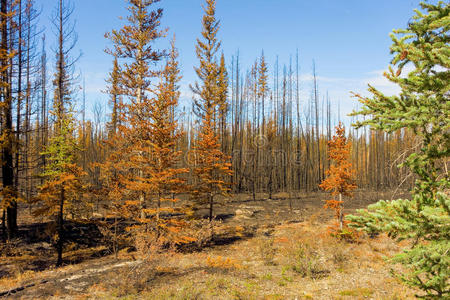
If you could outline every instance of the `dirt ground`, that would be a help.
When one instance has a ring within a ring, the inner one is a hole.
[[[52,268],[56,258],[51,243],[46,237],[45,230],[49,224],[30,222],[30,218],[22,215],[21,238],[1,247],[0,266],[0,296],[13,299],[109,299],[113,298],[136,299],[408,299],[413,297],[414,291],[408,290],[389,274],[390,265],[385,262],[383,258],[399,251],[403,247],[382,236],[375,238],[361,237],[358,243],[339,242],[327,235],[327,227],[333,214],[321,208],[327,196],[319,193],[303,194],[298,193],[286,194],[279,193],[271,200],[266,200],[267,195],[257,195],[256,202],[249,195],[238,195],[223,205],[218,205],[215,212],[219,221],[216,240],[200,251],[186,253],[156,254],[151,257],[138,257],[132,252],[122,251],[116,261],[102,245],[102,237],[98,229],[91,224],[71,224],[68,247],[64,255],[66,265],[58,269]],[[380,192],[358,191],[354,198],[346,202],[346,214],[381,199],[391,199],[393,192]],[[396,194],[395,198],[408,196]]]

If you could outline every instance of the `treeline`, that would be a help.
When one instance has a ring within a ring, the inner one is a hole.
[[[331,110],[332,99],[319,93],[318,80],[313,62],[311,96],[303,100],[300,95],[300,85],[304,89],[310,88],[300,80],[298,52],[295,58],[295,66],[290,59],[289,65],[284,65],[281,72],[277,59],[270,79],[269,68],[263,53],[248,71],[242,73],[238,54],[231,61],[229,105],[227,105],[225,125],[220,134],[224,151],[231,156],[234,174],[232,179],[234,192],[268,193],[270,198],[272,193],[282,191],[314,191],[318,189],[318,185],[325,177],[325,171],[331,166],[327,156],[327,143],[331,138],[335,127],[340,120],[340,116]],[[349,138],[352,144],[352,158],[355,169],[357,183],[360,188],[375,189],[387,189],[397,187],[402,183],[406,189],[411,183],[406,170],[397,167],[401,158],[412,152],[415,146],[413,134],[401,130],[391,134],[364,129],[360,130],[350,129]],[[195,125],[191,124],[190,129],[195,131]]]
[[[156,0],[129,0],[129,26],[114,30],[107,34],[113,45],[107,52],[112,58],[111,72],[106,79],[110,108],[109,122],[101,123],[103,111],[97,106],[94,110],[94,120],[85,120],[86,99],[76,92],[81,80],[73,73],[78,56],[73,52],[76,40],[72,16],[73,6],[66,0],[58,0],[53,20],[57,43],[54,47],[53,62],[47,57],[45,40],[38,26],[38,11],[34,0],[1,0],[0,48],[2,181],[2,226],[4,239],[13,239],[17,231],[18,205],[29,208],[33,214],[56,220],[55,242],[61,264],[64,239],[64,219],[99,217],[98,212],[108,211],[100,217],[115,219],[115,225],[123,218],[134,220],[134,229],[153,235],[153,241],[173,236],[185,226],[184,219],[175,216],[188,215],[200,207],[208,207],[211,221],[217,195],[228,196],[232,193],[251,193],[254,198],[272,198],[274,193],[316,191],[330,165],[327,155],[327,144],[337,120],[332,117],[331,104],[333,100],[319,93],[318,79],[314,67],[311,97],[301,100],[298,57],[280,70],[278,61],[271,69],[263,53],[248,71],[242,71],[239,55],[233,56],[229,65],[220,53],[221,44],[218,38],[219,23],[215,17],[215,0],[206,0],[203,30],[195,48],[200,64],[195,68],[199,82],[190,86],[194,96],[192,108],[183,110],[178,105],[180,73],[175,39],[168,50],[154,49],[151,42],[165,35],[165,30],[158,27],[163,11],[154,8]],[[352,143],[352,158],[358,187],[372,189],[391,188],[412,183],[405,170],[397,167],[398,162],[416,148],[412,132],[400,131],[391,134],[365,130],[349,130],[349,139]],[[183,234],[171,239],[180,242],[191,240]],[[189,201],[177,201],[179,194],[189,194]]]
[[[48,108],[49,104],[47,93],[48,84],[47,61],[45,47],[41,47],[45,42],[45,38],[37,26],[39,14],[34,0],[25,0],[17,1],[1,0],[0,5],[0,27],[1,35],[0,50],[1,116],[0,121],[1,131],[2,190],[2,220],[3,236],[6,237],[6,227],[10,239],[17,230],[17,203],[23,201],[30,202],[37,186],[42,182],[36,176],[42,169],[45,159],[41,153],[47,144],[50,133]]]

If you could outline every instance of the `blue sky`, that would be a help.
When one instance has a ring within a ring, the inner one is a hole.
[[[389,47],[391,43],[389,33],[395,28],[404,28],[413,14],[413,9],[419,6],[419,0],[230,0],[217,0],[217,16],[221,21],[220,36],[227,62],[231,64],[231,56],[239,50],[243,72],[264,51],[272,73],[277,54],[281,64],[288,64],[290,55],[294,56],[297,48],[300,54],[301,92],[302,101],[307,101],[311,90],[311,80],[312,60],[315,59],[321,95],[329,94],[335,108],[340,100],[342,114],[348,113],[355,105],[355,100],[350,99],[350,91],[360,92],[364,93],[367,83],[371,83],[387,93],[395,93],[397,89],[380,76],[390,62]],[[106,106],[107,96],[100,92],[105,86],[105,79],[111,67],[111,57],[103,51],[109,42],[104,38],[104,33],[114,28],[119,29],[124,21],[118,18],[127,14],[125,0],[73,0],[75,7],[73,17],[76,22],[76,30],[78,34],[78,43],[74,55],[81,50],[83,54],[76,68],[81,71],[86,81],[86,95],[89,111],[96,101]],[[195,54],[195,42],[201,31],[202,4],[205,0],[163,0],[155,6],[164,8],[163,27],[169,27],[169,37],[176,33],[183,78],[181,85],[183,103],[189,103],[190,96],[188,85],[196,80],[193,66],[198,64]],[[37,5],[42,5],[42,24],[46,29],[49,52],[54,41],[49,19],[56,4],[56,0],[39,0]],[[53,54],[48,53],[49,63],[54,65]],[[169,44],[167,39],[161,46]]]

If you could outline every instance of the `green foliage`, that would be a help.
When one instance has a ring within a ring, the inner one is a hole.
[[[447,163],[450,152],[450,124],[449,78],[450,56],[449,38],[450,20],[450,5],[441,1],[436,4],[421,3],[422,11],[416,10],[416,14],[406,30],[395,30],[391,37],[393,41],[391,52],[394,56],[389,71],[385,76],[391,81],[399,85],[401,89],[400,95],[388,97],[371,86],[368,87],[373,97],[368,98],[355,95],[363,105],[362,111],[352,113],[358,115],[370,116],[367,120],[353,124],[358,128],[366,125],[389,132],[401,129],[412,130],[421,141],[420,151],[409,156],[403,163],[412,170],[416,177],[412,200],[380,201],[364,210],[360,210],[358,216],[349,216],[348,220],[352,222],[351,226],[362,229],[370,233],[386,232],[392,237],[400,240],[411,239],[414,243],[412,248],[394,257],[391,262],[404,264],[412,271],[408,274],[398,276],[408,284],[423,290],[426,294],[418,297],[433,299],[449,297],[450,293],[449,279],[450,275],[450,199],[448,192],[450,185],[447,171],[442,171],[442,166]],[[406,76],[401,76],[404,66],[412,66],[412,71]]]
[[[55,129],[55,135],[50,138],[49,145],[42,154],[46,155],[48,163],[42,176],[53,179],[58,175],[64,172],[65,166],[74,162],[75,157],[74,148],[78,147],[73,135],[74,131],[74,119],[72,113],[66,113],[68,114],[60,117]]]
[[[59,204],[64,206],[64,211],[70,213],[73,217],[85,210],[82,199],[83,184],[81,178],[84,174],[80,168],[75,165],[75,155],[77,150],[79,150],[79,146],[74,135],[75,121],[73,114],[72,109],[68,109],[65,113],[58,114],[56,108],[52,112],[56,118],[54,134],[49,140],[49,144],[42,154],[46,156],[47,162],[44,170],[40,175],[44,180],[44,184],[40,186],[38,198],[41,200],[41,207],[35,213],[38,215],[47,215],[56,217],[59,213]],[[63,199],[61,200],[61,194],[62,190],[64,194]],[[61,204],[60,201],[65,202]]]
[[[307,277],[315,279],[325,277],[329,272],[326,267],[319,251],[313,246],[306,243],[304,244],[299,244],[295,250],[293,254],[293,263],[291,267],[294,272],[301,275],[303,277]]]

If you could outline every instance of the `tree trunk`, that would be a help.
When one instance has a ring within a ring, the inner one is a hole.
[[[17,92],[16,115],[16,139],[15,143],[16,149],[15,153],[14,176],[14,185],[16,190],[20,189],[19,188],[19,183],[20,161],[20,153],[22,144],[20,140],[21,136],[21,129],[22,121],[21,123],[22,93],[22,87],[23,55],[22,46],[23,42],[22,35],[23,30],[22,17],[22,11],[21,0],[18,0],[18,7],[18,43],[17,47],[18,47],[17,54],[18,58],[17,65]]]
[[[156,235],[158,239],[160,235],[160,230],[159,226],[160,222],[160,218],[161,202],[161,193],[158,193],[157,207],[156,218]]]
[[[6,234],[6,222],[5,224],[6,218],[6,212],[4,208],[2,211],[2,232],[3,242],[6,242],[7,235]]]
[[[342,195],[343,194],[339,193],[339,203],[340,201],[339,206],[340,206],[339,213],[339,223],[340,229],[342,232],[343,226],[343,210]]]
[[[140,218],[145,220],[146,216],[144,209],[146,208],[145,201],[144,193],[142,192],[141,192],[139,197],[140,207],[141,212],[140,214]]]
[[[12,50],[8,48],[8,6],[8,0],[1,0],[1,50],[4,52],[1,61],[2,72],[1,76],[2,86],[3,84],[2,93],[3,110],[2,117],[2,132],[4,137],[2,153],[2,166],[3,188],[5,190],[10,190],[10,196],[15,197],[13,159],[13,143],[12,112],[12,102],[11,89],[8,71],[10,68],[7,55]],[[11,198],[6,209],[7,219],[8,239],[12,239],[15,235],[17,230],[17,202]]]
[[[213,196],[210,192],[209,197],[209,222],[212,222],[213,216]]]
[[[63,262],[62,258],[64,239],[64,220],[63,216],[64,204],[64,196],[65,198],[64,191],[64,187],[61,187],[60,196],[59,210],[58,217],[58,233],[57,250],[57,254],[58,256],[56,265],[57,267],[61,266]]]
[[[117,215],[115,215],[114,218],[114,233],[113,250],[115,258],[116,261],[118,258],[118,246],[117,229],[117,224],[118,220],[117,219]]]

